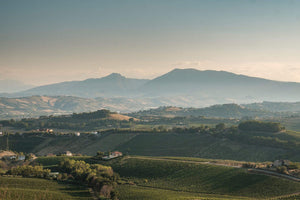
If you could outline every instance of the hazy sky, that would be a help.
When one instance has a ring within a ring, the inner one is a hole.
[[[113,72],[118,72],[128,77],[151,78],[169,71],[175,68],[189,68],[221,70],[278,80],[300,82],[300,0],[189,0],[105,0],[50,0],[46,1],[42,0],[0,0],[0,79],[17,79],[27,83],[36,85],[71,80],[80,80],[93,77],[101,77]]]

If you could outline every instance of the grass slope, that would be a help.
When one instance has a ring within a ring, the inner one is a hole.
[[[287,133],[276,133],[271,135],[270,133],[251,133],[252,137],[262,137],[268,140],[254,140],[250,141],[246,139],[241,139],[237,136],[225,137],[216,136],[211,134],[183,133],[179,134],[175,133],[106,133],[101,136],[89,135],[84,135],[79,137],[75,136],[26,136],[24,133],[23,136],[9,136],[9,149],[20,152],[31,152],[41,156],[50,153],[56,154],[68,150],[74,153],[79,153],[92,156],[98,151],[109,151],[118,150],[131,155],[156,156],[168,156],[197,157],[215,159],[240,160],[245,161],[271,161],[279,159],[288,159],[294,161],[300,161],[300,155],[299,151],[300,143],[300,133],[288,131]],[[0,149],[6,149],[6,136],[0,138]],[[283,141],[282,144],[276,143],[276,141]],[[298,148],[293,148],[293,145]]]
[[[270,161],[282,158],[288,158],[296,161],[300,159],[299,154],[289,154],[288,150],[281,148],[276,148],[262,145],[248,144],[230,140],[227,138],[219,138],[208,135],[188,134],[140,134],[129,141],[117,147],[120,151],[127,152],[132,155],[161,156],[180,156],[209,158],[220,159],[238,160],[255,161]]]
[[[202,164],[188,163],[172,161],[168,161],[152,160],[140,158],[128,158],[120,161],[112,163],[113,169],[121,175],[121,177],[125,177],[136,183],[138,186],[142,186],[176,191],[185,192],[205,194],[227,195],[240,197],[259,198],[268,198],[295,193],[300,191],[300,183],[269,176],[252,174],[247,173],[245,169],[239,169],[227,167]]]
[[[164,189],[155,188],[138,186],[120,185],[117,188],[120,194],[120,200],[162,200],[160,199],[169,200],[190,200],[194,199],[209,200],[227,199],[236,200],[248,199],[250,198],[242,197],[236,197],[224,195],[216,195],[204,194],[185,192],[168,190]]]
[[[34,178],[7,177],[0,177],[0,199],[11,200],[28,200],[26,199],[43,200],[45,199],[50,200],[64,200],[68,199],[73,200],[71,199],[84,200],[92,200],[92,197],[87,189],[79,186],[72,185],[60,184],[54,181],[47,180]]]

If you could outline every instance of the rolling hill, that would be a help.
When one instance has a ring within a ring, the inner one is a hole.
[[[38,155],[46,155],[50,153],[56,154],[68,150],[74,153],[79,153],[87,155],[95,155],[97,151],[111,151],[116,150],[133,155],[156,156],[171,156],[194,157],[248,161],[272,161],[278,159],[288,159],[294,161],[300,161],[299,147],[300,137],[299,133],[292,132],[282,133],[271,133],[256,132],[252,133],[242,132],[238,134],[231,134],[227,133],[221,134],[199,133],[181,133],[177,132],[173,133],[149,133],[129,132],[130,133],[119,132],[115,133],[106,133],[99,135],[95,135],[83,134],[80,136],[63,135],[59,136],[47,135],[36,135],[32,134],[14,135],[9,135],[9,149],[14,151],[23,152],[32,152]],[[0,137],[0,149],[7,149],[7,137]]]
[[[260,118],[277,116],[278,117],[282,115],[288,115],[285,113],[273,112],[253,107],[254,108],[247,108],[247,105],[243,106],[236,104],[224,104],[220,105],[215,105],[203,108],[194,108],[168,107],[162,107],[155,109],[146,110],[137,112],[130,114],[133,116],[145,117],[146,116],[200,116],[220,118],[235,118],[237,119],[245,117],[260,117]]]
[[[157,160],[145,157],[133,157],[131,158],[124,158],[118,163],[114,163],[112,166],[115,171],[119,173],[121,177],[125,177],[136,184],[136,186],[126,187],[128,191],[132,188],[140,189],[140,193],[137,191],[133,191],[137,194],[142,195],[141,192],[148,188],[168,190],[171,191],[190,192],[192,197],[185,199],[211,199],[233,199],[243,199],[246,197],[256,199],[270,199],[282,195],[299,194],[300,187],[300,183],[290,181],[264,175],[250,174],[244,169],[237,169],[229,167],[208,165],[196,163],[192,163],[167,160]],[[200,197],[205,194],[216,195],[215,198],[212,196]],[[154,199],[160,199],[155,194]],[[197,198],[195,193],[198,193],[199,197]],[[217,195],[224,195],[223,198]],[[127,195],[124,190],[123,192]],[[152,199],[148,197],[147,199]]]
[[[166,116],[170,117],[179,116],[199,116],[223,118],[230,118],[257,117],[261,118],[289,116],[300,112],[300,103],[278,102],[266,102],[240,105],[236,104],[225,104],[217,105],[201,108],[190,107],[189,102],[183,102],[181,98],[128,98],[119,97],[121,98],[87,98],[68,96],[32,96],[30,97],[12,98],[0,97],[0,119],[17,119],[43,116],[68,114],[75,113],[95,111],[101,109],[107,109],[115,112],[130,113],[130,115],[135,117],[158,116]],[[188,108],[168,106],[170,104],[175,105],[179,102]],[[159,106],[163,105],[162,107],[154,108]]]
[[[84,112],[95,111],[101,109],[108,109],[113,111],[126,113],[142,109],[146,109],[157,106],[157,104],[166,105],[166,102],[155,99],[147,98],[149,99],[141,99],[119,98],[105,98],[99,97],[94,99],[92,98],[86,98],[70,96],[29,96],[31,97],[10,98],[0,97],[0,119],[9,119],[13,118],[18,119],[23,118],[38,117],[42,115],[58,115]]]
[[[264,101],[260,103],[258,103],[244,104],[243,106],[249,109],[264,110],[274,112],[299,112],[300,110],[300,102],[272,102]]]

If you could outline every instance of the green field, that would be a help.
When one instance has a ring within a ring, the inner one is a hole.
[[[88,162],[93,163],[97,162],[103,164],[112,166],[115,172],[119,173],[124,183],[130,183],[123,185],[119,185],[118,188],[120,195],[120,200],[143,199],[208,199],[259,199],[283,197],[279,199],[295,199],[300,196],[288,196],[300,192],[300,183],[270,176],[248,173],[246,169],[211,165],[204,163],[208,161],[213,162],[227,162],[240,164],[240,162],[234,161],[216,160],[197,158],[173,157],[154,157],[132,156],[110,160],[112,161],[97,161],[90,158],[92,157],[71,157],[77,159],[82,159]],[[65,157],[44,157],[36,160],[38,162],[45,165],[50,164],[52,166],[59,163]]]
[[[61,184],[55,181],[33,178],[8,177],[0,177],[0,199],[7,200],[66,200],[70,200],[74,199],[79,200],[91,200],[93,199],[87,188],[79,186],[73,185]]]
[[[287,159],[293,161],[300,161],[300,133],[289,131],[285,132],[274,133],[254,132],[249,133],[243,132],[235,135],[223,133],[218,134],[208,133],[107,133],[100,136],[90,135],[78,136],[31,136],[24,135],[20,136],[9,135],[9,148],[14,151],[23,152],[34,153],[40,156],[50,153],[57,154],[68,150],[74,153],[79,153],[84,155],[95,156],[97,151],[112,151],[117,150],[130,155],[153,156],[198,157],[202,158],[247,161],[259,162],[264,161],[273,161],[279,159]],[[0,149],[6,149],[7,140],[5,136],[0,138]]]
[[[295,193],[300,191],[300,183],[294,182],[287,180],[269,176],[253,174],[249,174],[245,169],[239,169],[228,167],[209,165],[205,164],[187,163],[180,161],[167,161],[138,158],[127,158],[129,159],[124,159],[119,162],[112,163],[113,169],[121,175],[121,177],[126,178],[137,185],[152,188],[182,192],[193,193],[190,195],[195,195],[194,193],[201,195],[206,194],[223,195],[236,196],[236,198],[243,197],[262,199]],[[138,193],[139,188],[131,189]],[[121,189],[120,192],[124,191],[126,197],[126,190]],[[136,186],[127,186],[131,188]],[[143,191],[146,189],[142,188],[140,189]]]
[[[236,197],[225,195],[205,194],[186,192],[169,190],[156,188],[147,187],[139,186],[119,185],[117,189],[118,189],[119,193],[121,194],[119,199],[122,200],[176,200],[190,200],[194,199],[209,200],[222,200],[227,199],[236,200],[249,199],[251,198],[241,197]]]
[[[299,152],[285,148],[267,145],[250,143],[246,140],[244,141],[232,140],[228,138],[222,138],[204,134],[190,134],[140,134],[133,138],[129,141],[118,146],[118,151],[127,152],[131,155],[158,156],[169,156],[192,157],[235,160],[248,161],[272,161],[277,159],[284,158],[296,161],[300,161],[300,156]]]

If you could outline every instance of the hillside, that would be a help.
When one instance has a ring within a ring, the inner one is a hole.
[[[139,158],[132,157],[134,158],[125,158],[118,162],[112,164],[113,169],[120,174],[121,177],[125,177],[136,184],[135,188],[141,190],[140,195],[145,188],[150,188],[184,192],[189,192],[194,196],[196,192],[200,196],[205,194],[216,195],[216,199],[222,195],[224,199],[238,198],[242,199],[246,197],[258,199],[266,199],[268,198],[300,192],[300,183],[290,181],[268,176],[252,174],[247,173],[245,169],[238,169],[229,167],[200,164],[188,162],[171,161],[163,160],[157,160],[149,158],[137,157]],[[126,189],[131,190],[134,186],[128,188]],[[208,196],[204,199],[211,197],[213,196]]]
[[[231,160],[209,160],[200,158],[172,157],[157,157],[135,156],[126,156],[108,161],[97,160],[92,157],[80,157],[76,156],[71,159],[82,160],[88,163],[98,163],[110,166],[121,176],[122,180],[117,188],[120,194],[120,200],[145,199],[153,199],[157,200],[164,199],[182,199],[250,199],[279,199],[284,198],[291,199],[299,197],[300,183],[289,179],[257,174],[244,168],[214,164],[215,161],[225,163],[239,163]],[[54,169],[64,158],[62,157],[40,157],[35,162]]]
[[[54,115],[58,115],[94,111],[101,109],[108,109],[116,112],[129,113],[133,116],[137,116],[141,117],[146,116],[199,116],[225,118],[260,117],[258,118],[271,117],[278,117],[287,116],[299,113],[298,103],[261,103],[267,106],[260,106],[260,103],[239,105],[237,104],[224,104],[211,106],[202,108],[190,107],[192,105],[198,105],[198,103],[190,104],[188,100],[181,98],[122,98],[124,97],[116,98],[85,98],[69,96],[33,96],[29,97],[11,98],[0,97],[0,119],[15,119]],[[183,107],[167,106],[170,105],[179,105]],[[152,108],[162,106],[158,108]]]
[[[130,114],[133,116],[137,116],[141,117],[146,116],[203,116],[207,117],[226,118],[235,118],[237,119],[245,117],[250,117],[254,118],[257,117],[261,118],[277,116],[276,117],[287,115],[287,113],[273,112],[261,109],[255,108],[250,108],[236,104],[223,104],[221,105],[214,105],[209,107],[201,108],[192,108],[170,107],[162,107],[155,109],[146,110],[137,112]]]
[[[264,110],[274,112],[293,112],[295,113],[300,111],[300,102],[273,102],[263,101],[265,102],[257,103],[246,104],[242,105],[249,109]]]
[[[99,97],[94,99],[92,98],[85,98],[69,96],[31,96],[29,97],[12,98],[0,97],[0,119],[9,119],[13,118],[17,119],[31,117],[35,117],[53,115],[58,115],[84,112],[95,111],[101,109],[110,109],[108,110],[123,112],[123,113],[135,111],[142,109],[147,109],[159,105],[166,105],[166,102],[155,99],[139,99],[117,98],[103,98]]]
[[[32,152],[38,155],[46,155],[50,153],[56,154],[68,150],[74,153],[79,153],[89,155],[95,155],[97,151],[107,151],[118,150],[131,155],[162,156],[173,156],[196,157],[220,159],[242,160],[249,161],[272,161],[278,159],[287,159],[295,161],[300,161],[300,134],[293,132],[282,133],[252,132],[231,133],[227,131],[216,132],[212,130],[211,133],[207,132],[199,132],[191,133],[187,132],[161,133],[141,133],[138,131],[127,132],[105,133],[98,135],[93,135],[83,134],[79,136],[64,135],[60,136],[35,134],[9,135],[9,149],[20,152]],[[7,149],[7,137],[4,136],[0,138],[0,149]]]
[[[0,199],[11,200],[17,200],[15,199],[24,200],[32,199],[39,200],[64,200],[68,199],[70,200],[74,199],[81,200],[92,200],[91,195],[86,187],[68,184],[59,183],[55,181],[36,178],[31,178],[9,177],[0,177]]]
[[[116,113],[105,109],[101,109],[94,112],[72,113],[74,114],[55,116],[52,115],[48,116],[41,116],[38,118],[26,118],[19,120],[0,120],[1,126],[6,127],[13,127],[17,129],[20,129],[28,131],[35,131],[38,129],[54,129],[80,131],[84,130],[85,131],[95,131],[101,129],[110,128],[114,127],[115,128],[121,127],[122,128],[128,128],[131,120],[137,122],[139,121],[139,119]]]

